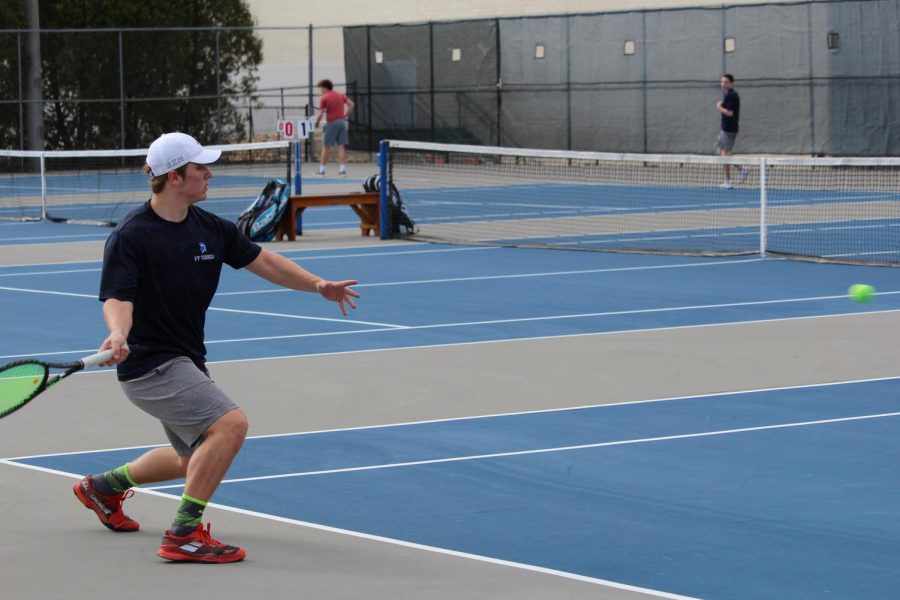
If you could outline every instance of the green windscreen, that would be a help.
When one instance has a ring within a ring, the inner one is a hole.
[[[28,363],[14,364],[0,369],[0,418],[19,408],[33,397],[44,381],[46,374],[45,368],[41,363]]]

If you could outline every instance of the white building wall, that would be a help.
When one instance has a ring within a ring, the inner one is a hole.
[[[316,26],[398,23],[538,15],[547,15],[687,7],[766,3],[771,0],[743,0],[739,2],[724,2],[720,0],[448,0],[392,0],[388,2],[373,2],[369,0],[344,0],[340,2],[317,0],[296,1],[286,0],[246,0],[260,26],[292,25],[305,26],[312,24]]]

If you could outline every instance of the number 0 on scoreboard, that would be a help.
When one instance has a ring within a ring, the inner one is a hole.
[[[308,139],[313,130],[313,125],[311,119],[299,118],[279,118],[276,123],[276,131],[288,139]]]

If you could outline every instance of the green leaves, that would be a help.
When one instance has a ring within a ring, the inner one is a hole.
[[[145,147],[162,132],[177,130],[189,132],[203,143],[235,141],[246,137],[241,107],[255,88],[257,68],[262,59],[262,41],[252,30],[253,19],[244,0],[119,0],[42,0],[40,6],[44,109],[45,147],[51,149],[130,148]],[[1,147],[19,147],[19,77],[25,78],[27,56],[22,56],[22,73],[18,73],[17,34],[0,32],[0,101],[0,134]],[[0,3],[0,21],[7,27],[25,28],[20,2]],[[115,29],[110,31],[49,31],[48,29]],[[137,32],[132,28],[154,28]],[[24,33],[21,53],[25,54]]]

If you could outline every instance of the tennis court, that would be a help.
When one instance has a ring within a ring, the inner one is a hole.
[[[361,307],[346,319],[315,297],[282,291],[245,272],[226,270],[206,323],[211,374],[249,412],[251,435],[206,513],[220,537],[241,542],[249,559],[207,577],[192,567],[167,565],[152,554],[181,494],[180,481],[143,489],[125,507],[142,525],[141,533],[116,535],[104,529],[70,495],[74,478],[127,460],[166,440],[155,422],[130,406],[107,369],[80,374],[4,421],[0,467],[9,490],[1,523],[13,542],[3,548],[4,581],[15,597],[94,597],[99,564],[106,584],[144,598],[191,588],[201,577],[208,592],[234,599],[264,589],[273,597],[302,594],[331,598],[653,598],[892,597],[900,582],[895,565],[900,555],[894,523],[900,379],[889,332],[900,304],[893,268],[791,261],[757,256],[709,257],[368,241],[324,224],[297,242],[268,246],[325,277],[360,279]],[[58,241],[91,228],[26,223],[4,226],[11,238],[34,238],[0,250],[1,357],[6,361],[25,354],[66,361],[92,351],[106,335],[96,298],[102,241]],[[872,283],[879,293],[870,305],[853,304],[845,295],[849,283]],[[62,553],[67,560],[54,574],[45,574],[46,557]]]

